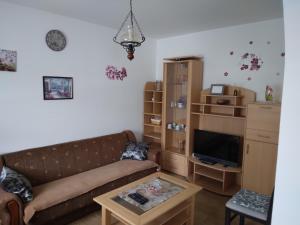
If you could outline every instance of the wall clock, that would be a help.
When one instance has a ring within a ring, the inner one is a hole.
[[[57,30],[51,30],[47,33],[46,38],[46,42],[49,48],[53,50],[54,51],[61,51],[66,47],[67,41],[65,36],[61,31]]]

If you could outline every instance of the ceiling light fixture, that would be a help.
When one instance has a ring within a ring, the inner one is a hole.
[[[113,39],[116,43],[120,44],[126,50],[128,54],[128,59],[130,60],[134,59],[134,57],[135,47],[139,47],[145,40],[145,38],[137,21],[133,12],[132,7],[132,0],[130,0],[130,11],[123,22],[119,30]]]

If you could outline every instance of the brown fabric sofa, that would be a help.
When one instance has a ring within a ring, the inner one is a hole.
[[[104,193],[150,174],[157,171],[160,155],[160,150],[157,146],[150,148],[148,155],[148,160],[143,161],[129,160],[119,160],[126,144],[130,141],[136,141],[134,134],[130,131],[123,131],[125,132],[99,137],[76,141],[49,146],[21,151],[0,156],[0,172],[3,164],[25,175],[30,181],[33,187],[34,198],[32,202],[24,205],[17,196],[6,192],[0,186],[0,225],[21,225],[25,223],[32,225],[42,225],[55,224],[56,225],[69,223],[98,208],[98,206],[91,200],[96,196],[100,195]]]

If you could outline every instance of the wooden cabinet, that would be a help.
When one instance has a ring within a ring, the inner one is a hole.
[[[244,167],[243,178],[243,187],[247,189],[266,194],[271,194],[274,186],[275,178],[275,174],[277,155],[277,145],[275,144],[266,143],[258,141],[246,140],[245,144],[246,152],[245,150],[244,164],[243,169]]]
[[[245,141],[244,146],[243,175],[242,184],[243,188],[249,189],[261,193],[271,195],[275,182],[275,178],[277,154],[280,114],[280,105],[257,103],[254,104],[249,104],[248,108]]]
[[[163,155],[163,165],[165,170],[172,171],[173,173],[180,174],[182,175],[186,173],[186,158],[184,155],[173,153],[166,151],[165,151]]]
[[[191,108],[191,102],[194,101],[199,100],[202,87],[202,62],[200,58],[192,58],[172,59],[168,59],[164,63],[164,78],[163,82],[165,95],[163,105],[163,139],[162,143],[163,155],[163,160],[162,165],[164,169],[182,176],[187,176],[187,172],[190,140],[190,129],[189,125]]]
[[[279,128],[280,116],[280,108],[278,105],[262,104],[249,104],[248,106],[247,125],[247,129],[252,129],[268,131],[274,132],[278,132]]]

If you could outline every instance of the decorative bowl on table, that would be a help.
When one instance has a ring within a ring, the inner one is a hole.
[[[151,124],[157,125],[161,125],[161,119],[159,119],[151,118],[151,120],[150,118]]]
[[[218,99],[216,103],[219,105],[228,105],[230,102],[230,100],[226,99]]]

